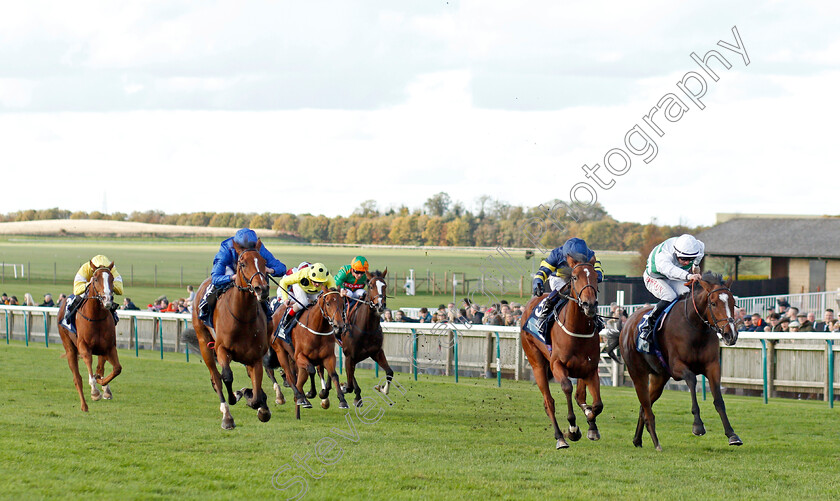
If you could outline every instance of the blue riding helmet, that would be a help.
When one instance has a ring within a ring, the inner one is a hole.
[[[567,256],[573,253],[578,253],[588,257],[591,253],[591,251],[584,240],[579,238],[570,238],[564,243],[563,248],[563,253]]]
[[[240,246],[246,248],[252,248],[256,246],[258,239],[257,234],[252,230],[248,228],[242,228],[236,232],[234,238],[234,242]]]

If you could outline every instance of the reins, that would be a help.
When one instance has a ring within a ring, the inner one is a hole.
[[[81,301],[77,314],[89,322],[98,322],[106,320],[109,316],[107,313],[103,317],[94,319],[86,316],[82,313],[82,307],[88,299],[98,299],[102,305],[102,309],[106,309],[103,303],[108,297],[97,290],[93,276],[92,276],[86,286],[84,296]],[[94,270],[94,274],[101,269],[107,269],[107,267],[100,267]],[[89,289],[93,289],[94,294],[88,294]]]
[[[582,292],[591,287],[595,292],[596,302],[597,300],[598,291],[597,287],[591,284],[587,283],[577,294],[573,287],[570,286],[572,296],[561,293],[557,293],[562,297],[576,304],[580,308],[583,302],[579,299]],[[555,318],[556,322],[567,335],[579,338],[592,338],[596,333],[594,329],[592,333],[586,334],[582,334],[574,333],[568,330],[559,318]],[[580,266],[593,266],[589,263],[579,263],[573,267],[570,273],[570,283],[571,281],[571,273]],[[574,297],[576,293],[577,297]]]
[[[700,312],[696,304],[696,298],[694,292],[694,284],[697,280],[692,280],[691,287],[692,304],[697,315],[701,320],[704,323],[717,334],[723,335],[723,330],[717,325],[722,321],[728,323],[733,323],[735,322],[734,318],[729,317],[729,318],[718,320],[715,315],[714,311],[711,307],[711,295],[715,293],[724,291],[732,293],[728,287],[722,286],[715,289],[707,293],[706,301],[707,303],[706,308],[712,318],[713,324],[706,320],[706,319]],[[688,318],[688,301],[686,301],[685,308],[685,314],[687,320]]]

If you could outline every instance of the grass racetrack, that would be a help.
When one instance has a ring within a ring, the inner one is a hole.
[[[98,499],[170,498],[228,499],[289,498],[302,493],[306,499],[796,499],[837,499],[840,494],[839,408],[831,409],[823,402],[774,399],[766,406],[760,398],[726,396],[728,415],[745,446],[729,447],[710,397],[700,405],[708,433],[702,437],[692,437],[689,394],[667,390],[656,406],[657,429],[664,451],[656,453],[645,431],[643,449],[634,448],[631,442],[639,406],[632,388],[603,388],[604,411],[598,419],[602,440],[593,443],[585,438],[585,423],[578,409],[578,424],[584,426],[584,438],[564,451],[557,451],[538,389],[531,383],[504,380],[498,389],[494,380],[424,376],[416,383],[406,373],[395,374],[407,393],[392,387],[390,408],[371,389],[376,382],[372,371],[363,371],[357,376],[369,401],[367,416],[340,410],[333,392],[330,409],[302,410],[302,421],[293,420],[293,405],[275,405],[267,382],[273,416],[269,423],[259,423],[255,412],[242,402],[230,408],[238,428],[221,431],[217,396],[211,391],[207,369],[194,355],[187,364],[183,356],[170,353],[161,361],[158,353],[121,351],[122,374],[113,382],[114,400],[92,402],[85,382],[90,413],[82,413],[62,347],[26,347],[16,342],[0,345],[0,375],[5,393],[0,410],[0,497],[14,499],[94,497]],[[234,364],[234,387],[248,385],[243,366]],[[551,384],[559,410],[566,407],[559,385]],[[296,456],[312,468],[312,477],[296,464]],[[315,459],[317,449],[329,465]]]

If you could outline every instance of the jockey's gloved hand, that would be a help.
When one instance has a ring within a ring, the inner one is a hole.
[[[109,308],[111,312],[118,310],[119,308],[119,304],[115,302],[113,302],[110,308]]]
[[[533,292],[534,296],[541,296],[544,292],[544,284],[542,279],[540,278],[535,278],[532,285],[533,289]]]

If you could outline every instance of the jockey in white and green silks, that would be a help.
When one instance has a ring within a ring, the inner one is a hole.
[[[369,264],[365,257],[361,256],[357,256],[350,264],[342,266],[335,275],[335,280],[337,288],[346,296],[352,297],[356,299],[361,299],[364,295],[367,282],[367,273],[369,269]]]

